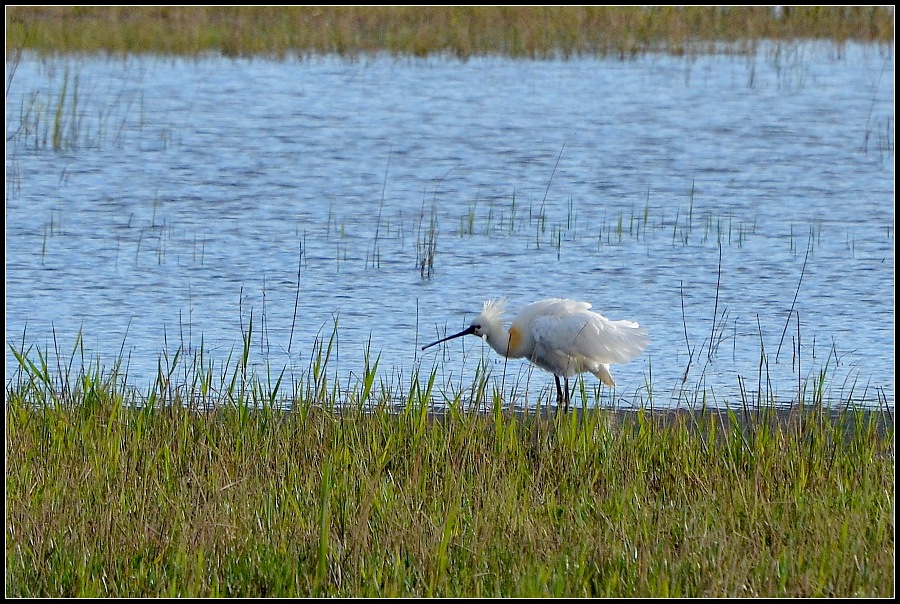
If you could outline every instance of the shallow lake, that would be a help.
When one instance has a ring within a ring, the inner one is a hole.
[[[638,321],[653,339],[643,356],[612,369],[618,388],[601,390],[601,404],[670,406],[740,404],[764,396],[786,405],[819,389],[827,403],[894,404],[894,66],[891,48],[802,44],[764,47],[756,57],[650,55],[634,59],[529,61],[493,57],[474,59],[315,58],[307,60],[23,57],[7,85],[6,226],[6,381],[14,384],[18,367],[13,348],[64,370],[81,333],[85,363],[109,367],[121,357],[129,383],[144,393],[178,349],[225,374],[239,359],[252,316],[250,362],[259,374],[299,379],[308,372],[318,343],[336,339],[327,370],[348,389],[363,375],[366,354],[379,359],[377,383],[405,388],[418,367],[424,380],[437,367],[436,394],[467,389],[482,362],[515,406],[551,396],[553,378],[519,360],[506,363],[475,337],[420,352],[421,345],[465,327],[487,298],[507,297],[510,316],[530,301],[557,296],[586,300],[608,318]],[[598,381],[589,375],[584,386],[596,394]]]

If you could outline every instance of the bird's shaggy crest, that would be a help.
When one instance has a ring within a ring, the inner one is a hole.
[[[497,322],[502,325],[504,314],[504,307],[507,300],[505,297],[497,300],[488,300],[484,302],[481,316],[488,320]]]

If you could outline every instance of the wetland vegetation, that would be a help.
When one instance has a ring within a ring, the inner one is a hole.
[[[761,41],[829,40],[839,44],[849,41],[891,43],[894,36],[894,10],[888,6],[848,7],[490,7],[7,7],[7,53],[25,48],[46,53],[90,52],[117,55],[144,53],[191,55],[214,51],[229,56],[304,56],[323,53],[355,56],[375,52],[414,56],[441,54],[462,57],[491,54],[525,58],[565,57],[582,55],[627,57],[646,52],[693,54],[722,51],[727,46],[730,52],[753,53]]]

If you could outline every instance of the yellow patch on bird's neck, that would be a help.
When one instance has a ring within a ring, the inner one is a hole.
[[[522,340],[522,335],[519,329],[515,326],[511,326],[509,332],[509,340],[507,348],[507,356],[516,352],[521,344]]]

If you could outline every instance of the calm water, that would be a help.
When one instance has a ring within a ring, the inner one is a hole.
[[[619,389],[602,395],[614,404],[684,405],[706,395],[708,404],[739,404],[741,387],[755,395],[760,386],[760,358],[767,358],[762,388],[786,404],[825,373],[825,398],[894,403],[894,63],[889,51],[875,47],[825,48],[803,45],[748,58],[651,56],[633,60],[520,61],[498,58],[346,61],[336,58],[291,61],[156,58],[22,60],[7,92],[6,303],[7,385],[18,366],[9,346],[60,352],[66,364],[81,331],[87,362],[109,366],[120,354],[126,358],[129,383],[146,392],[155,376],[160,356],[181,346],[219,368],[238,357],[253,313],[251,362],[298,379],[307,371],[315,342],[337,331],[335,357],[328,366],[343,386],[353,386],[363,371],[365,347],[379,357],[380,382],[407,385],[415,367],[438,368],[438,389],[465,388],[482,358],[519,405],[549,394],[553,378],[517,360],[505,364],[473,337],[420,353],[420,345],[467,325],[485,299],[506,296],[511,313],[540,297],[561,296],[587,300],[609,318],[638,320],[653,339],[644,356],[612,369]],[[64,80],[67,87],[58,150],[53,149],[52,127]],[[431,274],[421,266],[422,248],[432,239],[436,245]]]

